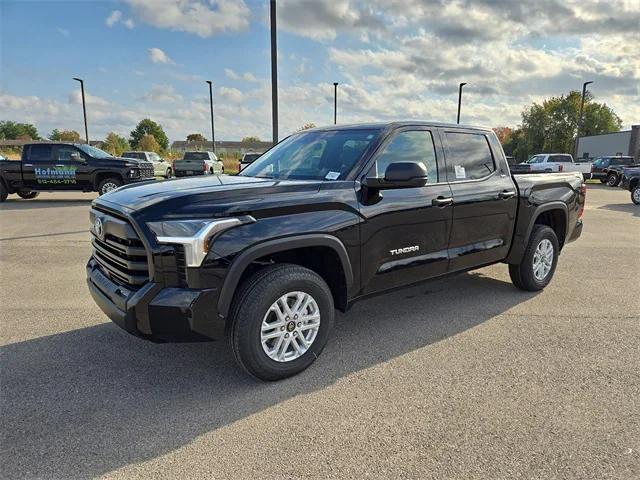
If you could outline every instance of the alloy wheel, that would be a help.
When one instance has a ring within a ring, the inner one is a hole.
[[[552,243],[547,239],[543,239],[536,248],[533,258],[533,271],[535,278],[539,281],[544,280],[552,269],[554,257],[554,248]]]

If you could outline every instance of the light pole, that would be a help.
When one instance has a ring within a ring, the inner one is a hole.
[[[581,127],[582,129],[583,114],[585,99],[587,86],[593,83],[593,81],[583,82],[583,85],[581,99],[581,103],[579,116],[575,143],[574,150],[574,159],[577,160],[578,152],[578,146],[580,133]]]
[[[270,0],[271,47],[271,65],[272,87],[272,138],[274,146],[278,141],[278,104],[277,81],[277,42],[276,19],[276,0]]]
[[[461,123],[460,122],[461,103],[462,93],[462,88],[468,83],[464,83],[464,82],[459,84],[459,94],[458,101],[457,120],[457,124]]]
[[[337,90],[338,82],[335,82],[333,83],[334,87],[334,125],[337,124]]]
[[[212,144],[212,148],[214,154],[216,152],[215,143],[214,117],[213,104],[212,81],[207,80],[206,82],[209,86],[210,106],[211,128]]]
[[[81,93],[83,110],[85,131],[86,143],[89,144],[88,128],[87,121],[86,107],[85,100],[84,83],[82,79],[74,77],[73,80],[75,80],[79,82],[81,87]]]

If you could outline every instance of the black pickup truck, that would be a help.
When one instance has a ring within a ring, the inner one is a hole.
[[[15,193],[25,199],[35,198],[40,191],[98,191],[101,195],[122,185],[154,179],[153,164],[132,159],[117,158],[97,148],[84,144],[62,143],[33,143],[24,146],[21,161],[0,160],[0,202],[5,201],[8,195]]]
[[[640,165],[635,167],[628,167],[624,169],[621,175],[622,179],[620,183],[621,187],[631,192],[631,199],[634,204],[640,205]]]
[[[322,127],[297,133],[280,142],[236,176],[210,176],[123,187],[95,200],[90,213],[93,253],[86,266],[88,287],[95,301],[112,320],[129,333],[157,342],[227,337],[238,363],[250,374],[268,381],[294,375],[309,366],[323,350],[334,321],[334,307],[344,312],[358,299],[454,272],[462,272],[500,262],[507,263],[513,283],[522,290],[535,291],[544,288],[552,279],[561,248],[581,235],[586,190],[581,173],[527,174],[512,176],[499,141],[490,129],[421,122]]]

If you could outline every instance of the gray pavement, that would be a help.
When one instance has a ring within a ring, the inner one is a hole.
[[[346,315],[339,315],[330,341],[322,356],[309,370],[294,378],[270,384],[253,381],[235,367],[225,342],[190,344],[152,344],[127,335],[111,324],[93,303],[85,287],[84,266],[90,252],[87,229],[91,194],[44,194],[31,202],[12,198],[0,206],[0,475],[4,478],[326,478],[458,478],[462,479],[535,478],[640,478],[640,208],[631,204],[627,191],[590,184],[582,239],[566,247],[551,285],[541,294],[524,293],[511,286],[504,264],[443,280],[431,282],[359,303]]]

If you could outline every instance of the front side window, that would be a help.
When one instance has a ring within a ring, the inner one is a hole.
[[[155,162],[160,162],[161,158],[160,157],[157,153],[150,153],[149,156],[150,161]]]
[[[427,183],[438,183],[438,174],[435,147],[432,135],[430,131],[425,131],[418,130],[414,131],[405,131],[398,134],[385,146],[381,152],[377,155],[374,168],[374,177],[383,178],[388,167],[391,163],[398,162],[411,162],[423,164],[427,170]]]
[[[377,136],[379,132],[375,130],[330,130],[304,132],[292,135],[262,155],[241,172],[240,176],[245,176],[271,178],[284,180],[289,179],[314,180],[343,180],[360,159],[370,144]]]
[[[34,161],[48,161],[52,160],[52,145],[41,144],[43,145],[31,145],[29,155],[29,160]]]
[[[543,163],[544,161],[545,156],[543,155],[534,155],[534,156],[528,159],[525,163],[530,164]]]
[[[75,148],[67,146],[60,146],[57,150],[57,160],[60,161],[71,161],[71,155],[78,152]]]
[[[486,177],[495,171],[496,169],[492,154],[486,136],[482,134],[465,133],[455,132],[446,132],[446,138],[448,146],[447,163],[447,167],[448,177],[450,181],[460,181],[480,179]]]

